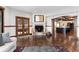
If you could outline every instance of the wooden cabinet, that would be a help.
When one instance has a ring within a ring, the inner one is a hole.
[[[25,35],[29,34],[29,18],[21,17],[16,16],[16,36]]]

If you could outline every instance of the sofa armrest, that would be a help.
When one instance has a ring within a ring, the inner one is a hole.
[[[17,41],[17,39],[18,38],[14,37],[9,38],[12,40],[10,41]]]

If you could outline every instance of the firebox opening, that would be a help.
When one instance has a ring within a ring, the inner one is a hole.
[[[43,25],[35,25],[35,32],[43,32]]]

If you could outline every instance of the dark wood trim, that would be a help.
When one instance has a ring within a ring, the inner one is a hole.
[[[55,39],[55,35],[56,35],[54,27],[55,28],[55,24],[54,23],[57,20],[57,18],[52,19],[52,34],[53,34],[52,38]],[[74,35],[76,37],[76,31],[74,31]],[[75,20],[77,16],[73,16],[73,17],[76,17],[73,20]],[[66,21],[70,21],[70,20],[66,20]],[[64,21],[61,17],[60,19],[62,19]],[[79,26],[76,26],[76,27],[79,27]],[[64,36],[63,38],[65,38]],[[59,18],[59,17],[58,18]],[[71,20],[72,21],[72,20]],[[75,28],[74,28],[75,29]],[[63,34],[62,34],[63,35]],[[66,35],[67,35],[67,34]]]
[[[14,25],[5,25],[2,27],[17,27]]]
[[[4,24],[4,9],[1,5],[0,7],[0,9],[2,16],[2,34],[4,31],[4,26],[3,28]]]
[[[11,36],[9,37],[18,37],[15,35]]]
[[[14,16],[17,18],[20,18],[27,19],[25,18],[30,19],[29,17],[18,16]]]
[[[16,21],[16,36],[18,36],[18,29],[17,31],[18,27],[18,19],[19,17],[22,21],[22,27],[21,25],[22,29],[22,35],[25,35],[24,30],[24,20],[22,19],[27,19],[28,21],[28,35],[30,32],[30,18],[17,16],[15,17]],[[27,36],[27,33],[26,34]]]
[[[55,31],[54,27],[55,27],[54,21],[56,20],[52,19],[52,38],[54,42],[55,36]]]
[[[0,5],[0,10],[4,10],[5,8],[1,6]]]
[[[2,34],[4,31],[4,26],[3,28],[4,24],[4,11],[2,11]]]
[[[16,15],[15,20],[16,25],[17,27],[18,22],[17,19],[18,17]],[[17,30],[18,29],[16,26],[16,30],[15,34],[16,32],[16,37],[18,35]]]
[[[14,25],[4,25],[6,26],[2,26],[5,27],[18,27]],[[20,27],[22,26],[17,26]],[[31,27],[33,26],[28,26]]]
[[[30,26],[29,28],[30,23],[30,19],[28,17],[28,33],[30,33]]]
[[[16,25],[5,25],[2,27],[17,27]],[[32,27],[32,25],[28,26],[31,27]],[[19,27],[21,26],[18,26],[18,28]]]
[[[29,33],[29,35],[32,35],[32,33]]]

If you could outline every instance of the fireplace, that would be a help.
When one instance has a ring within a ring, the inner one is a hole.
[[[35,25],[35,32],[43,32],[44,28],[43,29],[43,25]]]

